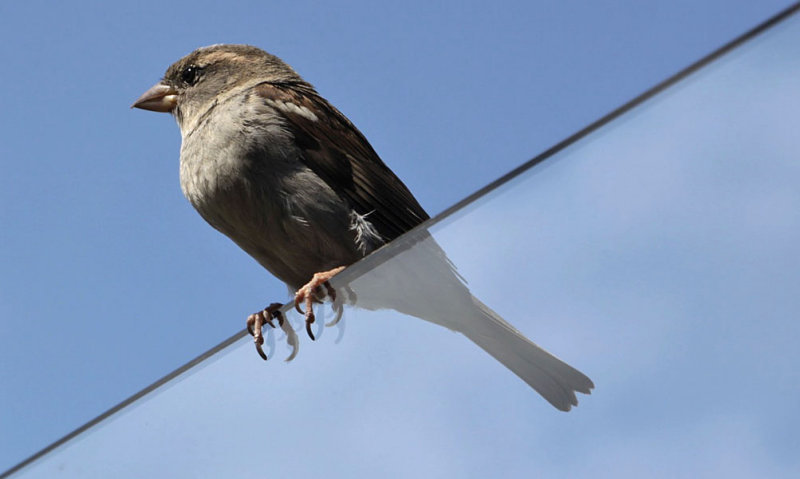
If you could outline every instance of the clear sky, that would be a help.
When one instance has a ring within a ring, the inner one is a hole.
[[[245,315],[272,301],[285,298],[287,290],[226,239],[205,224],[181,196],[177,175],[179,132],[171,117],[127,108],[141,93],[159,79],[169,64],[196,47],[221,42],[255,44],[285,59],[352,120],[433,215],[790,4],[786,1],[702,1],[508,2],[489,7],[477,2],[402,2],[387,7],[370,2],[323,4],[316,2],[200,2],[109,5],[105,2],[82,2],[79,6],[30,1],[0,4],[0,49],[4,74],[0,90],[0,262],[0,470],[7,468],[242,328]]]

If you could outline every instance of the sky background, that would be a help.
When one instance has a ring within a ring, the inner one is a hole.
[[[178,182],[179,131],[170,116],[127,109],[134,99],[159,79],[168,65],[198,46],[222,42],[252,43],[284,58],[355,123],[433,215],[790,4],[784,1],[738,2],[708,1],[682,2],[511,2],[490,7],[462,2],[405,2],[392,7],[359,2],[320,6],[317,2],[188,4],[142,3],[130,6],[82,3],[80,7],[33,2],[0,5],[0,43],[5,73],[0,90],[0,159],[4,169],[0,184],[0,470],[9,467],[242,328],[246,315],[272,301],[285,298],[286,289],[231,243],[202,222],[181,195]],[[457,408],[452,421],[462,424]]]

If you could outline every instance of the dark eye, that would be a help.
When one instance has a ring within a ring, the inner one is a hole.
[[[185,68],[181,73],[181,77],[182,81],[189,85],[194,85],[199,79],[201,69],[194,65],[190,65]]]

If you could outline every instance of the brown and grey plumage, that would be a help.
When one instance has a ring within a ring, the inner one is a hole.
[[[408,189],[384,163],[356,127],[283,61],[257,48],[243,45],[217,45],[196,50],[169,67],[162,81],[143,95],[133,106],[175,115],[181,130],[180,176],[183,193],[207,222],[227,236],[292,289],[306,292],[308,313],[314,290],[344,266],[350,265],[424,222],[429,217]],[[390,307],[463,333],[533,387],[557,408],[565,411],[577,403],[575,391],[589,393],[594,384],[585,375],[538,347],[470,294],[433,238],[421,235],[421,256],[409,257],[397,271],[407,269],[406,280],[395,278],[397,295],[368,294],[359,304],[370,308]],[[257,345],[260,337],[260,320],[255,323]],[[441,304],[436,298],[446,298],[454,304]]]

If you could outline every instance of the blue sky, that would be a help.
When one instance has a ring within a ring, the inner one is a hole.
[[[181,195],[177,180],[178,128],[168,116],[128,110],[130,103],[161,76],[169,64],[197,46],[221,42],[252,43],[284,58],[357,124],[388,164],[403,178],[428,211],[435,214],[789,4],[784,1],[736,2],[710,1],[682,2],[521,2],[492,6],[464,3],[405,2],[392,7],[359,3],[320,6],[317,2],[192,4],[141,3],[130,6],[82,3],[80,8],[36,2],[0,5],[0,48],[6,73],[0,95],[1,118],[0,239],[0,385],[0,471],[17,462],[240,329],[246,314],[285,295],[285,289],[231,243],[202,222]]]

